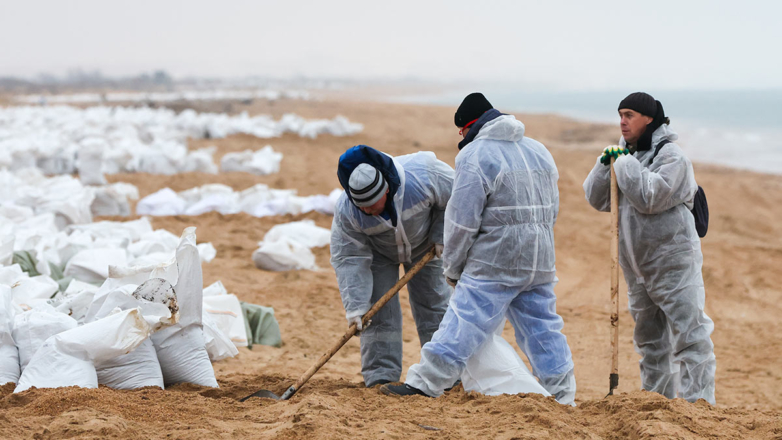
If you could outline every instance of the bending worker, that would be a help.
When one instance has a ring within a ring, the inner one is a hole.
[[[610,212],[610,155],[619,156],[614,163],[619,191],[619,260],[628,286],[629,310],[635,322],[634,343],[641,357],[640,370],[643,389],[659,393],[669,398],[681,397],[691,402],[702,398],[714,405],[716,363],[710,336],[715,325],[704,312],[705,292],[701,269],[703,260],[700,241],[691,209],[698,189],[691,162],[674,141],[679,137],[671,129],[661,103],[644,92],[628,95],[618,106],[622,135],[618,149],[606,148],[583,184],[589,205],[600,211]]]
[[[430,152],[421,152],[394,158],[364,145],[349,148],[339,159],[338,177],[345,191],[337,202],[332,226],[331,263],[335,270],[349,326],[355,323],[360,333],[362,372],[366,387],[400,380],[402,366],[402,312],[397,295],[372,318],[371,325],[362,328],[362,316],[398,281],[400,263],[407,271],[434,245],[440,258],[443,247],[443,221],[453,182],[453,169]],[[443,319],[452,290],[443,277],[442,261],[434,258],[408,282],[409,298],[421,345],[429,341]]]
[[[453,192],[445,214],[444,271],[455,290],[449,307],[439,329],[421,351],[421,363],[411,366],[404,385],[385,385],[380,390],[386,394],[439,396],[461,376],[467,361],[503,322],[507,316],[514,328],[517,343],[527,356],[542,386],[564,404],[573,404],[576,386],[570,349],[562,332],[563,319],[556,313],[554,227],[559,207],[558,172],[550,152],[540,143],[524,136],[524,125],[513,117],[496,111],[481,93],[466,96],[455,115],[455,123],[464,138],[459,144]]]

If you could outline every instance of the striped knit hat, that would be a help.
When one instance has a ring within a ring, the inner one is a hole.
[[[375,168],[368,164],[364,163],[357,166],[351,174],[349,180],[349,191],[354,204],[359,208],[371,206],[378,202],[386,192],[388,186],[382,174]]]

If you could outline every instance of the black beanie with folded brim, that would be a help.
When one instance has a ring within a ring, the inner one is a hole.
[[[479,118],[487,111],[493,109],[493,107],[483,94],[476,92],[466,96],[456,111],[454,118],[455,125],[460,128],[464,127],[466,124]]]
[[[633,110],[643,115],[654,118],[657,112],[656,100],[649,94],[641,92],[635,92],[624,98],[620,103],[618,107],[618,111],[624,109]]]

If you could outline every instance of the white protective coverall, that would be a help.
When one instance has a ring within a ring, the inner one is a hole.
[[[392,158],[402,183],[393,198],[398,217],[396,228],[384,217],[363,214],[343,193],[337,201],[332,227],[331,250],[331,263],[335,270],[347,318],[364,315],[376,301],[398,281],[400,263],[408,270],[436,243],[443,243],[443,215],[451,193],[454,170],[430,152],[420,152]],[[402,367],[402,314],[399,300],[397,295],[372,318],[372,323],[361,332],[361,349],[362,373],[367,386],[387,381],[394,382],[400,379]],[[415,275],[408,284],[409,298],[421,346],[429,341],[439,325],[446,310],[452,289],[448,286],[443,275],[442,260],[434,259]]]
[[[556,311],[556,300],[553,289],[556,279],[553,229],[559,207],[558,173],[552,156],[542,144],[524,136],[524,125],[509,115],[500,115],[482,125],[475,139],[462,149],[456,159],[456,175],[445,218],[444,269],[447,277],[459,280],[440,328],[422,349],[420,362],[409,369],[405,383],[431,396],[439,396],[460,377],[469,358],[507,317],[514,327],[517,343],[527,356],[541,385],[562,403],[572,404],[575,394],[575,381],[570,349],[562,332],[563,321]]]
[[[691,402],[702,398],[714,405],[714,379],[716,362],[710,337],[715,324],[704,312],[705,292],[701,269],[703,257],[691,209],[697,189],[692,164],[674,141],[679,137],[664,123],[652,135],[651,150],[637,151],[630,156],[621,156],[614,162],[619,190],[619,260],[628,286],[629,310],[635,322],[634,343],[641,357],[640,368],[643,389],[659,393],[669,398],[682,397]],[[589,204],[599,211],[610,212],[610,168],[600,163],[599,158],[583,185]],[[663,146],[652,162],[655,146],[666,139],[672,142]],[[625,148],[626,142],[621,138],[620,146]]]

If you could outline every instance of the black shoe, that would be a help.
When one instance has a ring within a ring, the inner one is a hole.
[[[376,387],[374,386],[380,385],[384,385],[392,382],[392,381],[384,379],[381,379],[366,385],[366,387],[369,388]]]
[[[448,388],[443,391],[450,391],[455,388],[461,384],[461,380],[459,379],[449,388]]]
[[[390,396],[408,396],[419,395],[423,396],[430,397],[420,390],[416,388],[410,386],[406,384],[400,385],[384,385],[379,389],[384,394]]]

